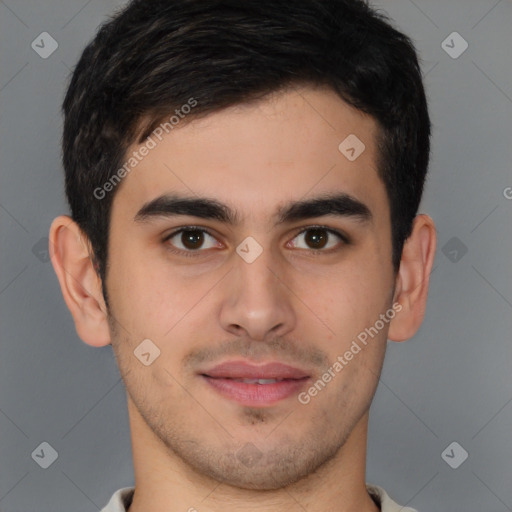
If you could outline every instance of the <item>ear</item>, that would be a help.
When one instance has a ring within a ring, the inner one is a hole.
[[[51,224],[49,239],[49,252],[53,266],[58,278],[63,296],[67,306],[73,316],[77,333],[84,342],[92,346],[98,347],[110,344],[110,333],[106,306],[102,294],[102,287],[101,280],[94,268],[91,256],[92,252],[89,240],[83,233],[77,224],[68,216],[58,216]]]
[[[432,218],[424,214],[420,214],[414,219],[412,232],[409,238],[405,241],[398,273],[396,279],[396,283],[393,304],[399,302],[402,308],[391,321],[388,333],[388,339],[399,342],[411,338],[418,330],[423,320],[427,301],[429,281],[435,255],[436,245],[436,230]]]

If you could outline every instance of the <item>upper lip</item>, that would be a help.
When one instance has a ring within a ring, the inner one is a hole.
[[[248,379],[301,379],[309,377],[309,374],[304,370],[276,361],[260,365],[256,365],[250,362],[241,360],[226,361],[199,373],[208,377],[217,378]]]

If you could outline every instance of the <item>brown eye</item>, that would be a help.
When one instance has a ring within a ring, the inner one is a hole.
[[[204,242],[204,236],[203,232],[197,231],[190,230],[186,231],[181,231],[181,241],[184,247],[188,249],[199,249]]]
[[[304,230],[297,235],[291,242],[292,247],[301,249],[318,250],[331,249],[341,242],[347,243],[346,239],[342,234],[330,229],[322,227],[313,227]]]
[[[325,230],[319,229],[311,229],[306,232],[305,241],[311,248],[316,249],[320,249],[324,247],[328,241],[328,237]]]
[[[223,247],[215,238],[203,229],[182,228],[169,235],[164,241],[180,251],[184,253],[189,252],[201,252],[206,249]]]

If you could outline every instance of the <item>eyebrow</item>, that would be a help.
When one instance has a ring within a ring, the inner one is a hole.
[[[147,222],[154,218],[185,215],[210,220],[214,220],[233,225],[239,224],[241,219],[239,213],[235,210],[213,198],[203,197],[183,196],[175,194],[165,194],[151,200],[144,204],[134,217],[134,221],[140,223]],[[275,216],[276,220],[275,224],[289,223],[323,216],[336,216],[350,218],[365,224],[371,223],[373,219],[371,211],[367,205],[349,194],[345,193],[336,193],[334,194],[326,194],[309,199],[290,202],[278,209]]]

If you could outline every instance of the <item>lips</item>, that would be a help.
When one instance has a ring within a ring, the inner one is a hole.
[[[249,406],[267,406],[289,397],[300,391],[311,376],[304,370],[278,362],[273,362],[262,365],[256,365],[243,361],[228,361],[220,364],[210,369],[203,370],[200,374],[213,389],[224,397]]]
[[[208,376],[214,378],[247,379],[277,379],[281,380],[288,379],[301,379],[309,376],[306,372],[294,367],[282,363],[276,362],[269,363],[257,366],[243,361],[230,361],[218,365],[202,373]]]

